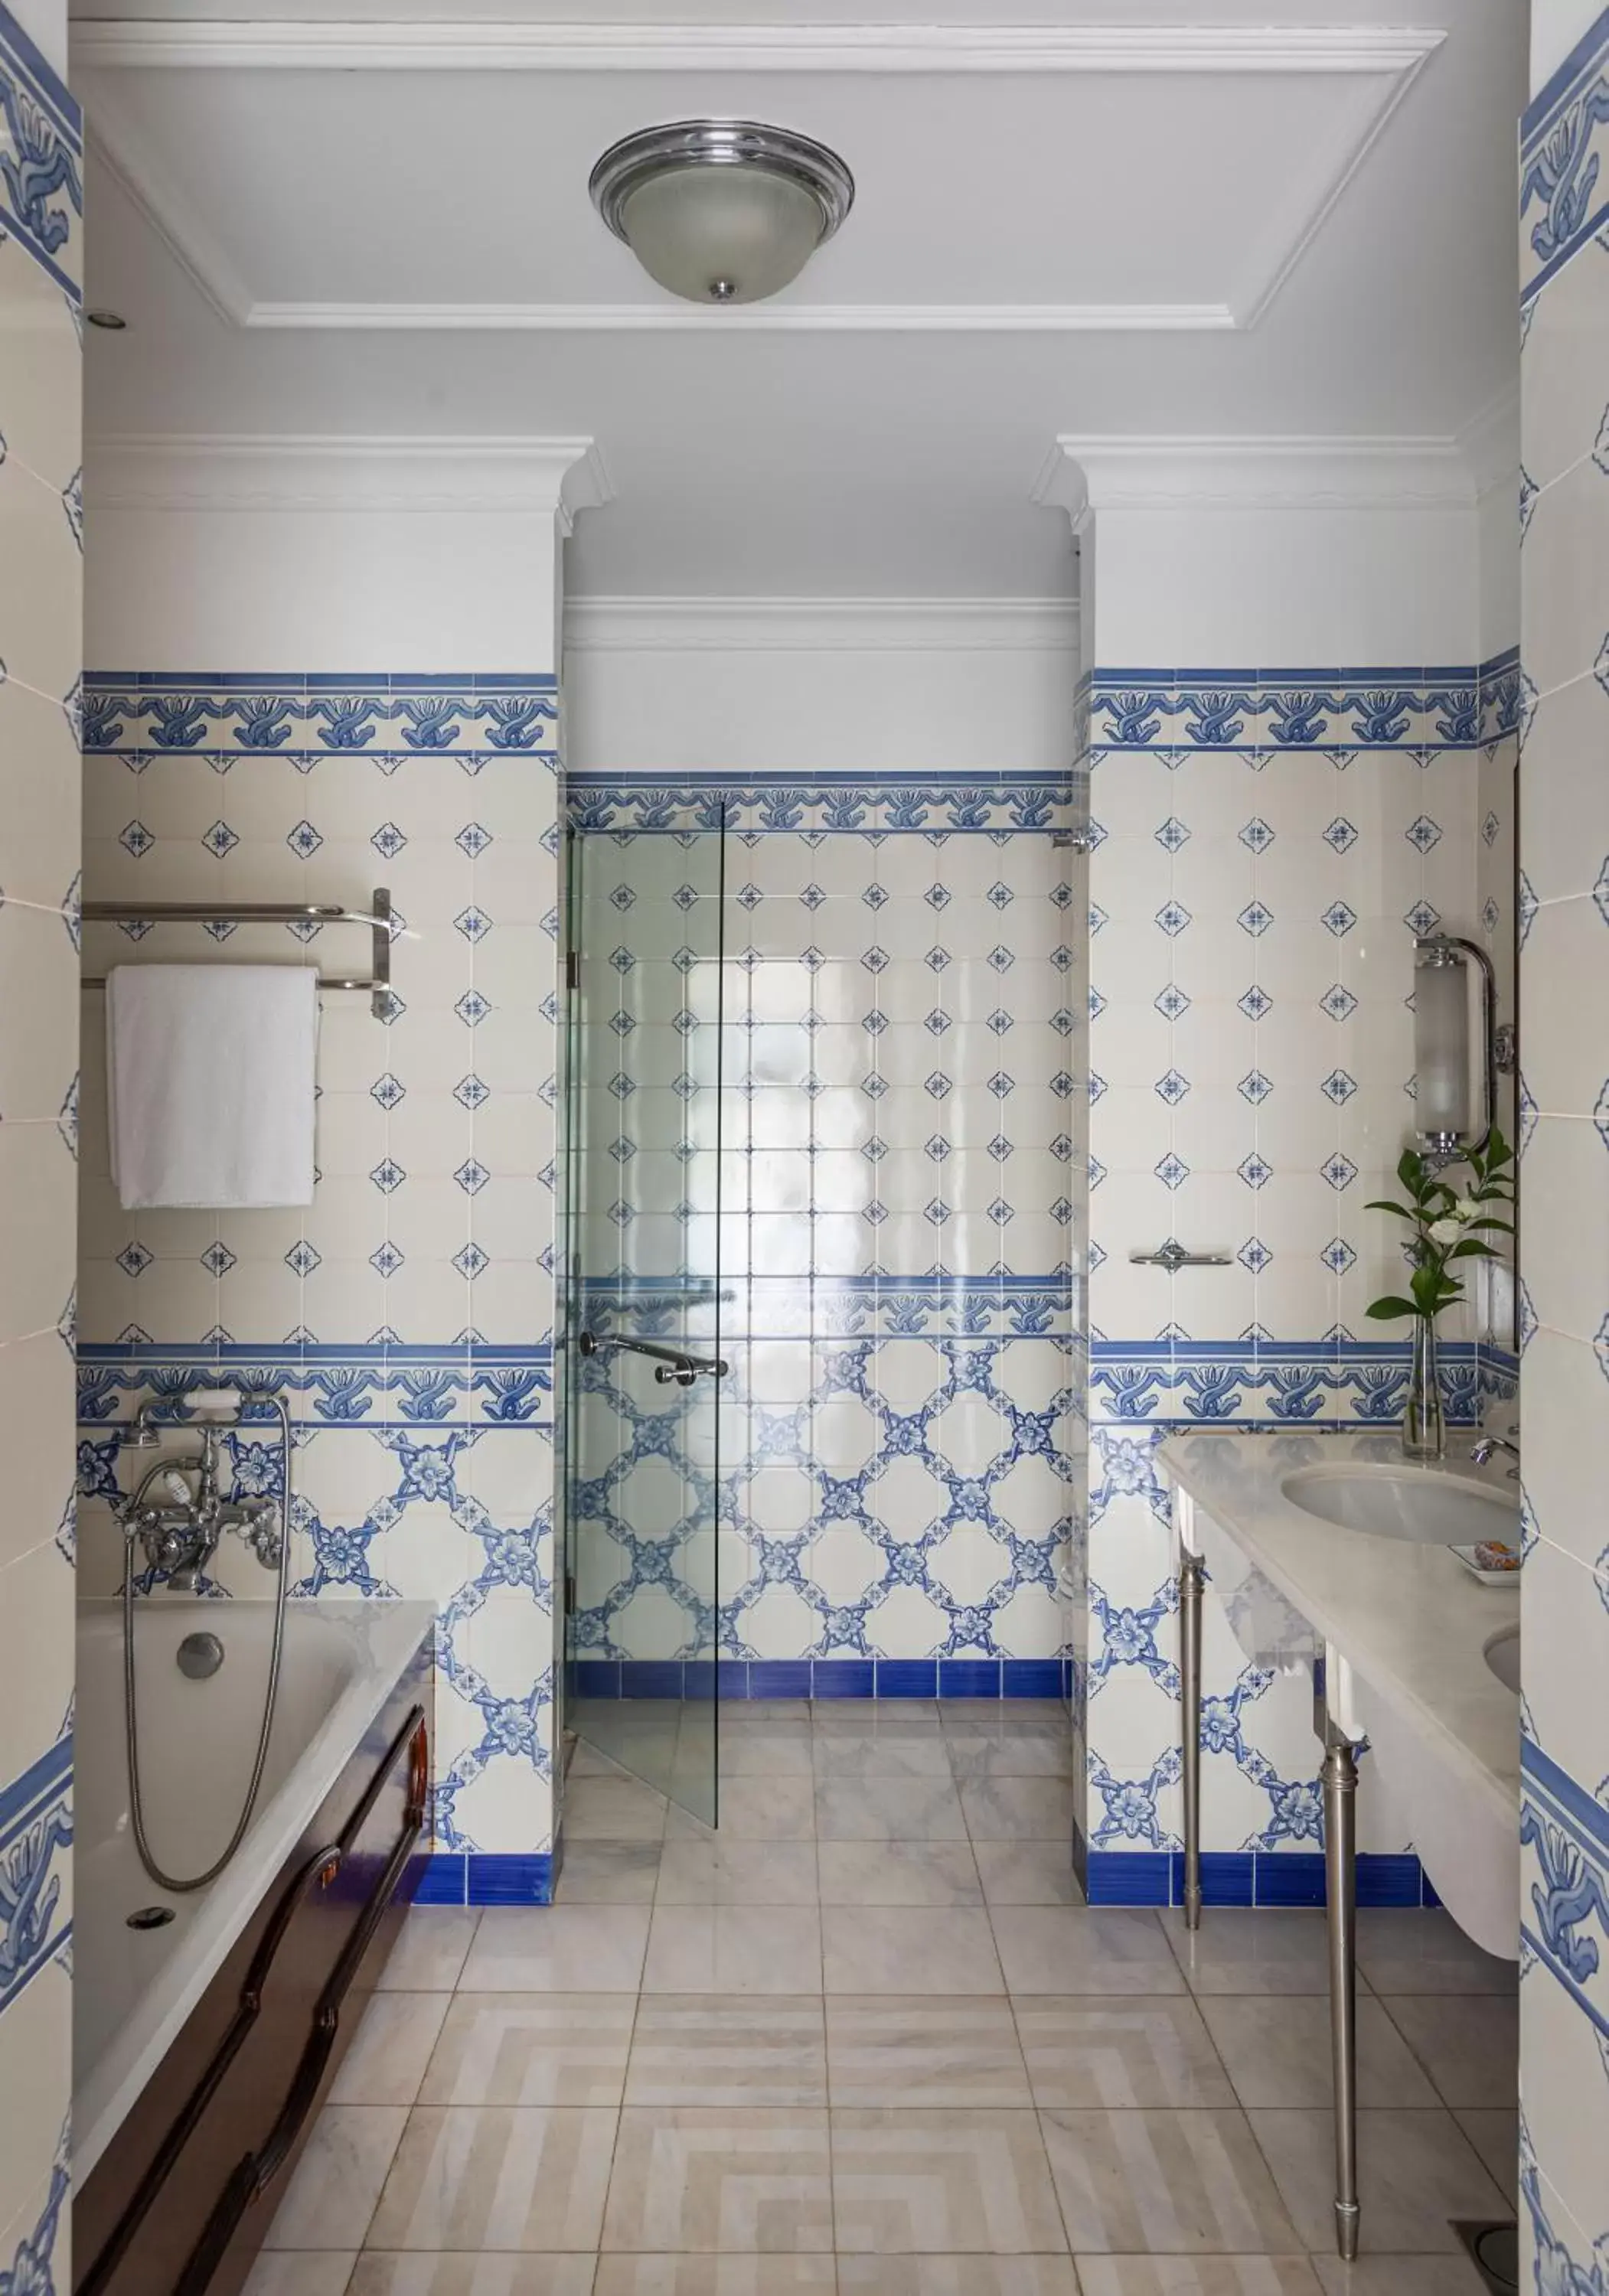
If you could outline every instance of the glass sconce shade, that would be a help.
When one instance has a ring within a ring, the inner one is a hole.
[[[1421,955],[1415,971],[1415,1029],[1416,1082],[1416,1127],[1422,1136],[1433,1142],[1466,1137],[1471,1125],[1470,1017],[1466,972],[1463,964],[1449,957]]]
[[[610,148],[594,168],[589,190],[604,220],[658,283],[682,299],[725,306],[762,300],[788,284],[848,212],[855,192],[850,172],[833,152],[795,132],[751,122],[686,121],[641,131]]]

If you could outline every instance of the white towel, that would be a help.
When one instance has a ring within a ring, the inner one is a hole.
[[[312,966],[211,964],[119,966],[107,980],[107,1056],[111,1175],[124,1207],[301,1207],[313,1201],[318,974]]]

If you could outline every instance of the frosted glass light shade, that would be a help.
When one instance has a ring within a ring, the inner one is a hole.
[[[854,197],[853,177],[836,154],[797,132],[748,121],[693,121],[642,130],[609,148],[592,172],[590,193],[608,227],[627,243],[653,280],[681,299],[719,306],[762,300],[788,284],[848,212]]]
[[[1436,1141],[1470,1136],[1472,1121],[1471,1037],[1467,977],[1464,964],[1456,962],[1422,963],[1416,964],[1414,977],[1417,1128],[1424,1136]]]
[[[648,274],[673,293],[689,300],[735,304],[753,302],[774,294],[795,278],[820,242],[823,217],[816,199],[800,185],[759,167],[680,167],[646,183],[624,202],[620,221],[624,236]]]

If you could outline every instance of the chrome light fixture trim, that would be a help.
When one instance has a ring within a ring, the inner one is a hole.
[[[750,120],[694,119],[663,124],[634,132],[608,148],[593,168],[588,183],[591,198],[612,233],[629,245],[622,220],[624,208],[634,192],[668,170],[702,165],[751,167],[792,183],[813,197],[822,217],[818,245],[833,234],[850,211],[855,194],[854,178],[846,164],[833,150],[796,131]]]

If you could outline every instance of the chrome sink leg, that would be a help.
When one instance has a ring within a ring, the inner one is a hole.
[[[1345,2261],[1358,2256],[1360,2216],[1357,2162],[1356,1997],[1356,1903],[1355,1874],[1357,1764],[1355,1746],[1328,1723],[1322,1774],[1326,1837],[1326,1898],[1334,2103],[1336,2253]]]
[[[1179,1572],[1180,1651],[1185,1926],[1190,1932],[1199,1929],[1202,1909],[1200,1857],[1200,1795],[1202,1610],[1205,1573],[1202,1558],[1183,1548]]]

